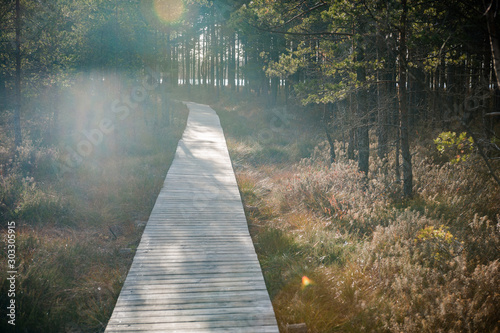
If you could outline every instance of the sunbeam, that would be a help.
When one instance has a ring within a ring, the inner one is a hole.
[[[154,0],[153,4],[155,13],[160,20],[167,23],[172,23],[177,22],[180,20],[185,9],[183,2],[180,0]]]

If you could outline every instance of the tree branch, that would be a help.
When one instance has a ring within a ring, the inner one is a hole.
[[[281,26],[287,25],[296,19],[317,9],[327,5],[325,2],[321,1],[321,2],[310,8],[308,10],[298,14],[287,21]]]
[[[250,24],[253,27],[261,31],[262,31],[274,34],[290,35],[307,36],[313,36],[317,35],[322,36],[327,35],[336,36],[351,37],[354,35],[351,33],[346,33],[324,32],[296,32],[282,31],[267,29],[261,27],[256,25]]]

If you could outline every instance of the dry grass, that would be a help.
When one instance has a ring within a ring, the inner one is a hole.
[[[131,116],[118,127],[105,140],[80,166],[65,173],[58,172],[50,164],[63,158],[61,150],[35,145],[28,141],[16,158],[8,149],[1,150],[0,159],[3,168],[0,177],[0,213],[2,228],[6,227],[7,221],[15,221],[18,271],[16,297],[16,331],[39,332],[98,332],[103,331],[111,314],[143,230],[137,227],[135,221],[147,220],[174,154],[177,143],[184,129],[188,110],[178,102],[173,109],[174,122],[167,126],[157,126],[138,117]],[[0,278],[3,282],[0,292],[0,304],[6,305],[9,300],[7,294],[6,271],[1,269]],[[4,231],[0,246],[0,266],[7,267],[6,234]],[[11,328],[4,319],[0,323],[0,330],[7,332]],[[124,140],[119,139],[123,135],[133,126],[133,135]]]
[[[373,157],[367,181],[357,171],[356,165],[346,159],[340,146],[336,144],[338,161],[330,166],[328,147],[325,142],[316,141],[317,148],[305,160],[291,158],[286,162],[261,157],[255,146],[255,134],[248,137],[227,135],[232,142],[230,153],[238,159],[237,177],[245,204],[251,230],[280,327],[284,333],[287,324],[305,322],[311,332],[500,332],[500,327],[500,229],[500,192],[481,167],[481,161],[473,157],[464,163],[434,163],[429,150],[417,146],[419,153],[414,156],[415,198],[408,200],[401,199],[401,184],[396,181],[393,171],[394,160],[381,161]],[[220,112],[224,129],[240,118]],[[294,142],[294,130],[281,132],[280,141]],[[281,155],[293,156],[290,145],[279,148],[288,151]],[[313,282],[306,287],[302,282],[305,275]]]

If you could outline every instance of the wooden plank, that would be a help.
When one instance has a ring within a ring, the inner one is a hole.
[[[139,260],[143,263],[153,263],[157,264],[160,263],[175,264],[173,263],[182,264],[186,264],[198,262],[249,262],[247,261],[253,262],[257,257],[254,255],[243,253],[237,256],[230,253],[226,253],[215,255],[193,255],[185,256],[181,253],[178,252],[173,255],[163,255],[145,254],[141,253],[136,255],[134,259]]]
[[[156,302],[161,303],[170,303],[178,300],[182,302],[197,300],[214,300],[220,298],[228,299],[236,297],[246,297],[254,299],[264,299],[267,295],[267,290],[263,289],[256,290],[250,291],[245,290],[235,291],[222,291],[196,292],[197,291],[189,292],[182,292],[182,289],[177,292],[172,292],[164,294],[156,293],[124,294],[120,294],[121,301],[128,301],[132,302],[135,301],[142,302],[146,301],[150,303]]]
[[[183,262],[186,261],[202,261],[222,259],[230,261],[235,260],[252,260],[256,258],[256,254],[243,250],[237,253],[226,251],[222,251],[209,253],[205,253],[205,251],[192,252],[172,251],[167,252],[159,250],[158,251],[152,250],[137,250],[136,252],[135,259],[144,261],[149,259],[156,260],[158,259],[163,260]]]
[[[214,111],[206,106],[187,102],[190,112],[186,128],[177,148],[175,157],[150,216],[115,308],[106,328],[106,332],[178,332],[185,333],[230,332],[279,333],[273,310],[249,232],[241,199],[220,122]]]
[[[129,271],[129,275],[139,275],[143,276],[148,275],[154,275],[161,274],[166,275],[183,273],[184,274],[188,273],[199,274],[232,273],[260,271],[260,267],[253,266],[245,267],[249,265],[244,263],[237,265],[234,263],[228,263],[225,265],[216,262],[214,263],[196,263],[188,264],[184,263],[178,264],[168,264],[160,265],[156,263],[137,264]]]
[[[187,316],[195,316],[215,314],[234,314],[247,313],[252,310],[255,304],[244,304],[240,307],[233,306],[224,308],[216,308],[217,304],[213,304],[214,308],[203,308],[172,310],[151,310],[146,314],[156,317],[164,317]],[[115,318],[132,318],[140,316],[140,312],[134,311],[118,311]],[[272,311],[272,308],[266,307],[265,305],[261,307],[261,310],[266,311]]]
[[[127,288],[144,284],[150,285],[157,284],[165,284],[170,283],[182,287],[181,285],[185,283],[211,283],[216,282],[225,283],[238,282],[259,281],[263,282],[264,281],[261,274],[259,276],[259,272],[247,272],[243,273],[223,274],[199,274],[195,275],[191,274],[189,275],[183,274],[167,276],[168,275],[162,275],[141,277],[127,276],[127,280],[132,286],[128,285],[121,290],[127,290]]]
[[[110,320],[110,324],[126,325],[141,324],[158,324],[183,323],[206,322],[225,322],[248,321],[250,322],[258,320],[261,324],[266,323],[271,323],[273,319],[274,315],[269,313],[262,315],[250,315],[247,313],[235,313],[225,314],[211,313],[199,315],[193,315],[161,316],[155,316],[149,312],[148,316],[142,317],[138,316],[130,318],[114,318]]]
[[[229,321],[184,322],[162,323],[148,323],[133,325],[128,324],[123,325],[117,324],[112,325],[112,330],[119,332],[128,332],[132,331],[151,332],[157,330],[164,332],[174,332],[179,329],[188,330],[191,332],[196,329],[203,329],[207,332],[220,332],[221,328],[249,327],[256,326],[258,327],[263,326],[273,326],[275,321],[270,318],[266,318],[260,319],[260,316],[257,315],[247,320]],[[279,332],[276,327],[275,332]]]
[[[225,291],[248,290],[260,290],[262,287],[261,281],[223,281],[207,282],[200,279],[196,282],[187,283],[187,282],[180,280],[181,283],[171,284],[160,283],[156,284],[140,285],[134,285],[133,289],[128,289],[124,291],[128,294],[133,294],[139,292],[153,291],[161,293],[177,291],[179,290],[179,284],[182,284],[182,290],[194,292],[215,290],[216,291],[225,290]],[[204,283],[200,284],[201,281]]]
[[[276,331],[274,326],[253,326],[251,327],[240,327],[222,328],[218,328],[215,332],[224,333],[228,332],[235,333],[275,333]],[[178,328],[178,329],[171,330],[168,332],[175,333],[208,333],[215,331],[211,329],[182,329]],[[149,328],[148,332],[166,332],[162,329],[153,329]],[[110,332],[114,333],[118,332],[122,332],[122,331],[110,329],[105,332]]]
[[[252,244],[248,244],[244,246],[238,243],[234,244],[214,244],[208,243],[204,244],[200,242],[199,244],[180,243],[178,244],[159,244],[153,243],[141,242],[137,250],[152,251],[177,251],[186,253],[186,255],[193,252],[196,253],[210,253],[214,254],[221,253],[225,253],[229,251],[239,252],[239,250],[243,251],[252,249]]]
[[[138,315],[147,315],[153,312],[170,312],[173,316],[177,312],[194,311],[198,311],[202,310],[206,313],[216,313],[223,309],[230,310],[242,308],[247,308],[248,313],[256,309],[265,311],[266,310],[271,310],[267,304],[268,302],[264,300],[250,300],[246,301],[242,300],[241,301],[215,302],[210,301],[197,303],[180,303],[156,305],[152,304],[138,304],[134,305],[130,304],[126,305],[121,304],[116,306],[115,309],[117,316],[122,316],[121,313],[128,313],[132,312]]]

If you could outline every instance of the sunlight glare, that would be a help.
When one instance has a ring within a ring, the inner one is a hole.
[[[173,23],[179,21],[184,11],[184,5],[182,0],[154,0],[154,9],[156,14],[161,21],[168,23]]]
[[[312,280],[310,280],[307,276],[303,276],[302,279],[302,289],[306,288],[307,287],[312,284],[313,284]]]

